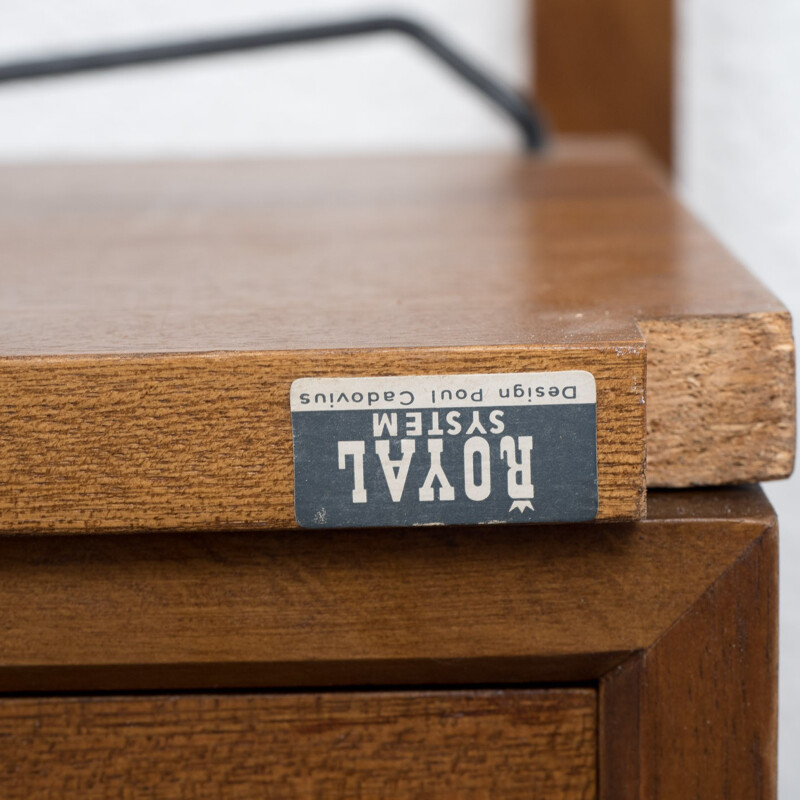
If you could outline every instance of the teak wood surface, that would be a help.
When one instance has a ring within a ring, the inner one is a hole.
[[[597,692],[589,689],[291,694],[228,694],[149,697],[0,699],[0,788],[4,800],[30,800],[58,796],[59,800],[142,798],[209,800],[243,798],[308,798],[338,800],[365,798],[559,798],[563,800],[589,800],[596,796],[597,728]]]
[[[644,488],[748,481],[787,476],[794,457],[794,367],[790,317],[782,305],[730,257],[671,197],[658,173],[634,147],[613,143],[566,144],[540,159],[512,155],[139,165],[7,166],[0,169],[0,382],[0,528],[9,532],[85,532],[233,528],[294,528],[289,385],[298,377],[587,369],[598,381],[598,520],[639,518],[645,510]]]
[[[100,727],[142,712],[154,737],[195,722],[206,701],[161,699],[155,694],[190,689],[213,697],[221,689],[326,692],[404,686],[407,693],[483,685],[511,688],[552,683],[597,686],[597,784],[600,798],[774,798],[777,706],[777,529],[773,511],[758,488],[652,492],[646,521],[598,526],[503,526],[489,536],[475,528],[308,532],[210,532],[127,535],[0,537],[0,693],[17,695],[0,702],[0,717],[8,738],[25,737],[33,760],[72,724],[75,736],[84,717]],[[80,709],[79,700],[19,698],[56,692],[115,692],[120,698]],[[241,717],[230,733],[234,745],[249,716],[270,707],[266,698]],[[40,741],[30,725],[40,711],[44,719]],[[220,697],[219,714],[239,706]]]

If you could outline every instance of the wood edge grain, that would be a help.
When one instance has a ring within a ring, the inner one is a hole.
[[[735,316],[685,317],[643,320],[637,322],[646,340],[648,357],[647,436],[647,483],[650,488],[716,485],[752,482],[789,477],[794,467],[796,426],[795,364],[791,317],[787,310]]]

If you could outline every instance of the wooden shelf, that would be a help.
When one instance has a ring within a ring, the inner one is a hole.
[[[737,263],[671,196],[658,173],[637,150],[623,143],[575,141],[539,159],[506,155],[175,164],[7,166],[0,168],[0,344],[3,397],[0,413],[0,525],[8,532],[79,532],[232,527],[295,528],[289,385],[300,377],[451,374],[581,369],[592,372],[597,384],[598,519],[633,519],[644,513],[645,486],[681,486],[762,480],[789,475],[794,457],[794,364],[790,317],[782,305]]]

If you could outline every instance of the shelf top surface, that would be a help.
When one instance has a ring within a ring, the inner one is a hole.
[[[663,178],[637,149],[620,142],[567,142],[543,158],[509,155],[455,155],[305,160],[59,165],[7,165],[0,168],[0,356],[13,356],[514,345],[574,345],[636,341],[638,319],[740,315],[784,311],[780,303],[733,259],[672,197]]]

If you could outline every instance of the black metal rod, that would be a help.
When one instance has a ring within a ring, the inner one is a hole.
[[[466,59],[426,27],[412,20],[397,16],[381,16],[305,26],[277,29],[266,29],[227,35],[114,50],[79,53],[44,59],[0,64],[0,83],[56,77],[79,73],[182,60],[242,51],[386,32],[400,33],[413,39],[450,68],[515,122],[523,134],[526,149],[539,150],[545,142],[544,128],[536,110],[514,91],[496,80],[481,68]]]

